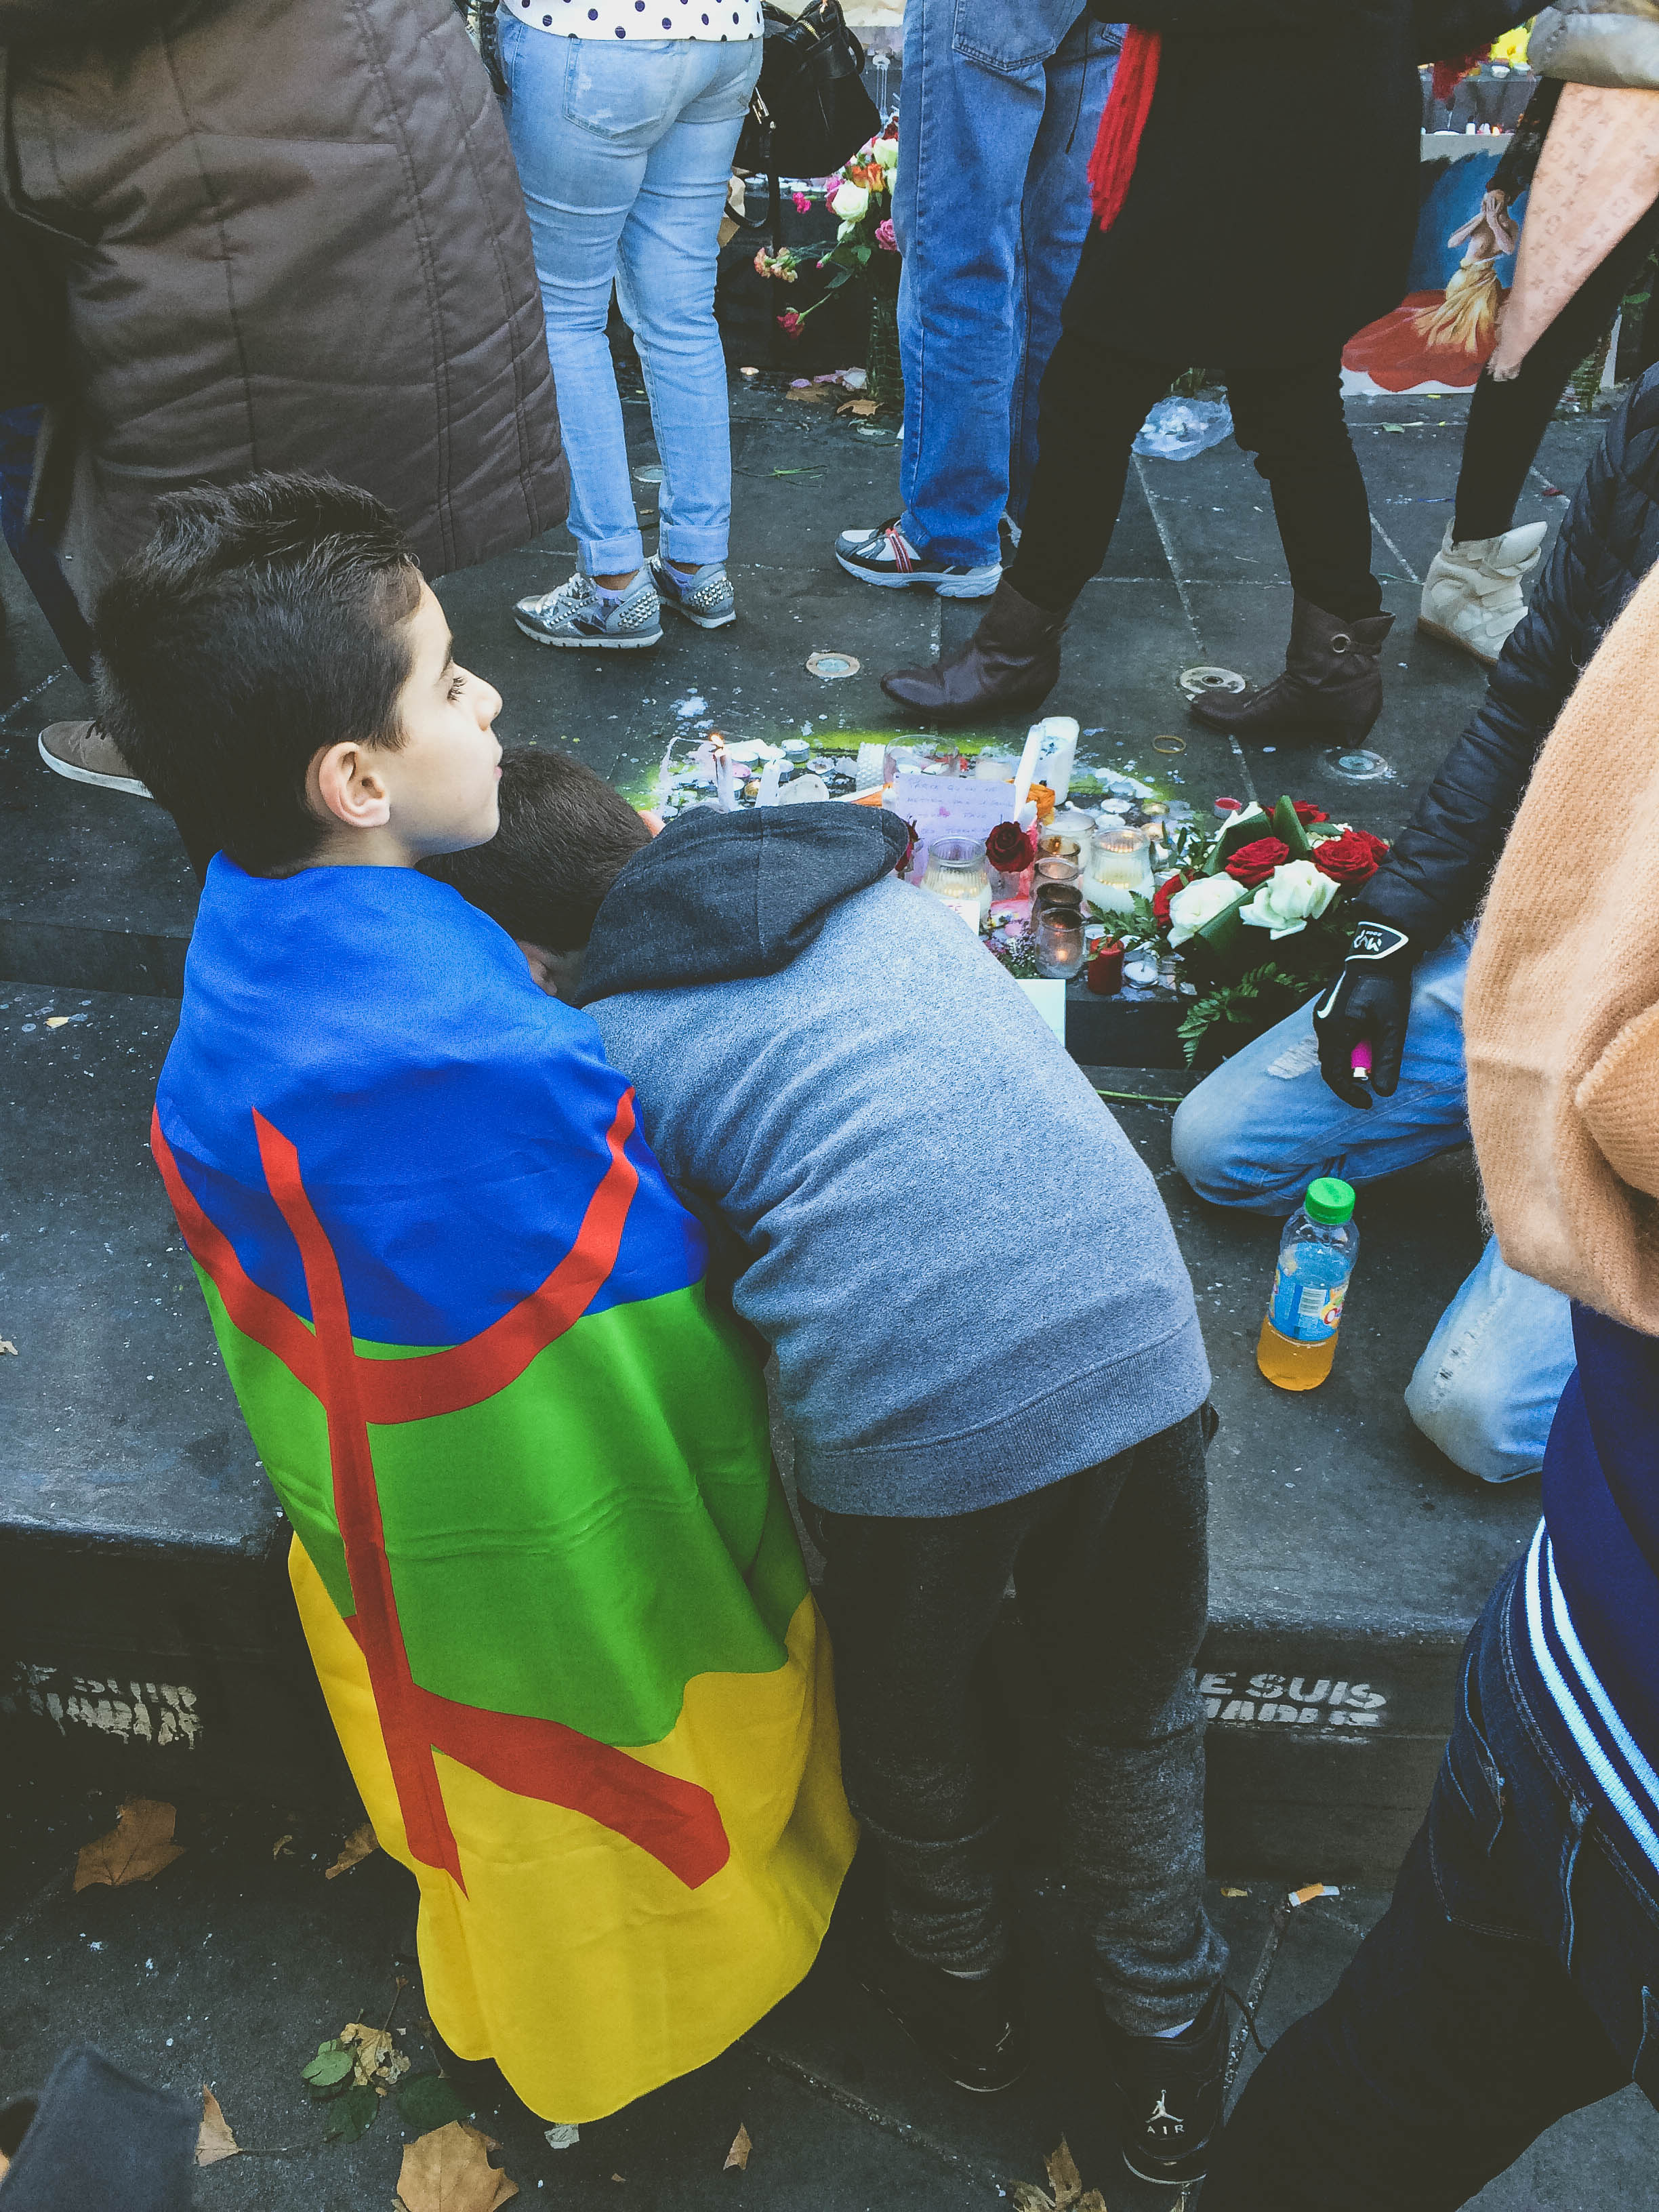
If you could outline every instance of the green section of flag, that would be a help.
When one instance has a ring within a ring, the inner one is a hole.
[[[356,1610],[335,1512],[325,1413],[321,1404],[273,1353],[235,1327],[211,1278],[198,1263],[196,1269],[224,1362],[258,1454],[289,1519],[342,1617],[349,1618]]]
[[[786,1663],[785,1633],[808,1587],[771,1455],[763,1388],[757,1363],[730,1318],[710,1311],[702,1285],[589,1315],[543,1350],[514,1382],[472,1407],[417,1422],[371,1425],[369,1436],[399,1621],[415,1680],[437,1694],[486,1710],[548,1718],[618,1747],[660,1742],[677,1723],[687,1680],[700,1673],[768,1673]],[[235,1330],[207,1284],[220,1344],[254,1439],[301,1541],[343,1615],[354,1610],[333,1513],[325,1425],[320,1405],[273,1357]]]

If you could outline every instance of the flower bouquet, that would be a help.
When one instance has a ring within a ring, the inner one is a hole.
[[[868,388],[870,396],[884,405],[902,405],[902,385],[898,364],[896,317],[900,260],[891,219],[892,183],[898,156],[896,120],[825,181],[825,201],[839,222],[836,243],[825,252],[786,246],[773,253],[763,246],[754,258],[758,274],[787,285],[797,283],[801,268],[810,263],[830,276],[823,295],[803,310],[786,309],[775,319],[787,336],[798,336],[808,316],[833,292],[856,278],[870,295],[871,322]]]
[[[1332,824],[1322,809],[1281,796],[1271,814],[1257,804],[1237,810],[1213,831],[1190,824],[1171,832],[1167,850],[1172,864],[1152,897],[1133,896],[1130,913],[1110,917],[1117,936],[1164,962],[1173,954],[1180,981],[1196,995],[1179,1029],[1188,1063],[1224,1056],[1293,1010],[1337,973],[1351,947],[1355,925],[1349,918],[1350,897],[1373,876],[1389,848],[1384,840],[1346,824]]]

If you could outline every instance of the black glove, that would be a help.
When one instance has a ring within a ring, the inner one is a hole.
[[[1352,951],[1337,978],[1316,1008],[1313,1018],[1322,1076],[1331,1090],[1348,1105],[1370,1109],[1372,1094],[1390,1097],[1397,1087],[1409,1017],[1413,965],[1410,941],[1404,933],[1379,922],[1360,924]],[[1352,1051],[1363,1040],[1370,1043],[1373,1060],[1369,1088],[1352,1073]]]

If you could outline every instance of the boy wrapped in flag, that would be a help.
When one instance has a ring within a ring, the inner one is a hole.
[[[447,623],[385,509],[368,495],[325,479],[269,477],[164,500],[155,538],[113,580],[99,611],[106,726],[160,799],[214,832],[176,1038],[160,1080],[152,1140],[250,1431],[295,1530],[290,1573],[312,1656],[378,1838],[420,1884],[420,1958],[434,2022],[462,2058],[491,2057],[533,2110],[562,2122],[598,2117],[717,2054],[799,1980],[814,1958],[856,1838],[841,1786],[827,1646],[771,1460],[759,1370],[732,1321],[705,1296],[703,1234],[668,1190],[591,1022],[539,993],[507,936],[415,863],[495,834],[500,696],[455,664]]]

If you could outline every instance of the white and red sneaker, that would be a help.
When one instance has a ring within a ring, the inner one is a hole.
[[[876,529],[855,528],[842,532],[835,543],[837,562],[849,574],[876,585],[889,587],[919,586],[932,588],[942,598],[975,599],[992,595],[1002,574],[1000,560],[981,565],[940,560],[912,545],[895,520]]]

